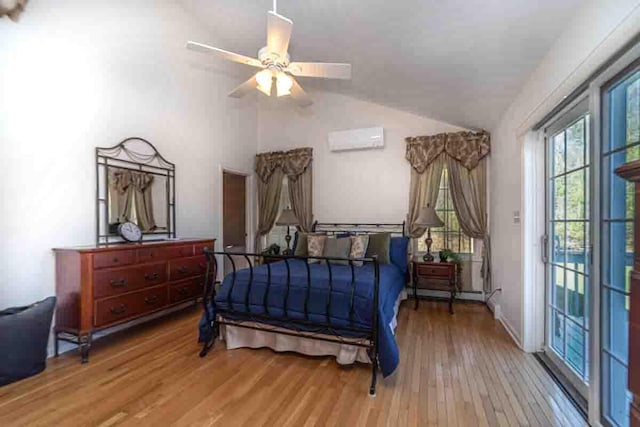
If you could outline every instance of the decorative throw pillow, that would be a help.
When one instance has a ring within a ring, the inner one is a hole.
[[[307,256],[315,256],[319,257],[323,256],[325,243],[327,239],[327,235],[318,235],[308,234],[307,237]],[[307,263],[317,263],[321,261],[317,259],[309,259]]]
[[[366,257],[370,257],[377,256],[379,264],[389,264],[390,262],[389,252],[390,246],[390,240],[391,236],[390,233],[375,233],[369,235],[369,242],[368,247],[366,253]]]
[[[350,237],[351,242],[351,247],[349,255],[349,258],[362,258],[366,256],[367,249],[369,242],[369,235],[364,234],[362,235],[355,235]],[[354,262],[354,265],[359,266],[363,265],[363,261]]]
[[[304,257],[308,255],[308,238],[307,240],[308,233],[296,232],[296,237],[294,245],[294,256],[299,257]]]
[[[327,238],[325,242],[324,253],[324,257],[348,258],[351,247],[351,241],[347,238],[342,238],[337,237],[333,238]],[[348,265],[348,261],[340,260],[329,260],[329,262],[333,264]]]

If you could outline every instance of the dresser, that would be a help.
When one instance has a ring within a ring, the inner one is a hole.
[[[634,262],[633,269],[631,273],[630,288],[629,329],[629,358],[628,383],[632,396],[630,412],[630,425],[633,427],[640,427],[640,219],[638,215],[640,212],[640,161],[636,161],[622,166],[616,170],[617,174],[635,184],[635,203],[634,226]]]
[[[196,301],[202,294],[207,265],[206,258],[203,251],[205,247],[214,248],[215,239],[185,239],[179,240],[116,244],[99,246],[64,248],[54,249],[56,265],[56,293],[58,300],[55,318],[55,350],[57,356],[59,340],[75,343],[79,346],[82,362],[87,362],[93,334],[97,331],[163,311],[172,307]],[[215,270],[209,274],[215,278]]]

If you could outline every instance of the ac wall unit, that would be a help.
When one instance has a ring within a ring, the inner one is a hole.
[[[328,135],[329,148],[331,152],[341,151],[380,148],[384,148],[384,136],[382,127],[376,127],[372,128],[367,128],[351,130],[331,132]]]

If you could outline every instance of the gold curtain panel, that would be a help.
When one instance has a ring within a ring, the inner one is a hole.
[[[490,153],[490,137],[489,133],[484,131],[478,132],[463,131],[455,133],[443,133],[431,136],[427,136],[407,137],[405,140],[407,144],[406,149],[406,158],[414,169],[421,175],[430,164],[436,160],[440,154],[445,153],[462,164],[466,169],[471,170],[477,167],[480,161]]]

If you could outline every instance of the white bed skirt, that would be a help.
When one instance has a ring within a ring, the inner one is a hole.
[[[343,343],[331,342],[310,338],[288,335],[271,331],[283,330],[282,328],[251,322],[244,322],[244,324],[263,328],[268,330],[261,330],[251,329],[239,326],[223,325],[220,330],[220,338],[226,342],[227,349],[246,348],[259,348],[266,347],[278,352],[293,352],[313,356],[335,356],[338,364],[349,365],[357,362],[370,363],[370,359],[365,348],[352,344],[366,341],[362,339],[353,339],[345,338]],[[403,290],[396,301],[393,318],[388,326],[395,332],[397,325],[397,318],[400,302],[407,298],[407,292]],[[331,338],[332,336],[317,334],[313,336]]]

